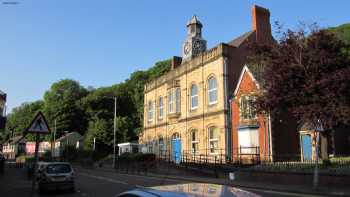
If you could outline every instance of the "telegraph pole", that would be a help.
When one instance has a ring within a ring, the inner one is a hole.
[[[114,132],[113,147],[113,166],[114,170],[116,166],[116,111],[117,103],[117,99],[118,98],[114,97]]]

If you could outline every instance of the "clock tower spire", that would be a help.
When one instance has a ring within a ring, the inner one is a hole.
[[[207,41],[202,38],[202,29],[203,25],[202,24],[198,19],[196,15],[194,15],[191,20],[187,23],[187,37],[183,45],[183,60],[185,61],[189,60],[193,57],[196,56],[202,52],[206,51],[206,42]]]

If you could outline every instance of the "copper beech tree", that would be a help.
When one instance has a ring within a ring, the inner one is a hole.
[[[270,45],[258,45],[252,46],[254,52],[251,58],[251,63],[257,65],[261,68],[262,90],[260,95],[255,103],[258,111],[263,112],[267,112],[277,115],[282,111],[287,111],[292,114],[300,121],[305,122],[307,121],[314,124],[320,120],[324,129],[332,129],[339,125],[349,125],[350,121],[350,46],[344,42],[340,40],[333,34],[326,30],[313,30],[308,33],[304,30],[296,31],[289,31],[282,34],[281,39]]]

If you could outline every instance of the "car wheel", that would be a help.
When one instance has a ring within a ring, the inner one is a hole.
[[[44,188],[39,186],[38,190],[39,192],[39,194],[44,194],[46,191]]]
[[[74,193],[75,193],[75,187],[74,186],[70,188],[69,191],[69,192]]]

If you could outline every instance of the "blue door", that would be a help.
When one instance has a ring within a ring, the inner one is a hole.
[[[308,161],[312,160],[312,149],[311,136],[309,135],[302,135],[301,137],[302,143],[303,159],[305,161],[310,160]]]
[[[180,163],[181,161],[181,139],[179,138],[175,138],[177,139],[173,139],[172,142],[172,153],[173,161],[176,163]]]

